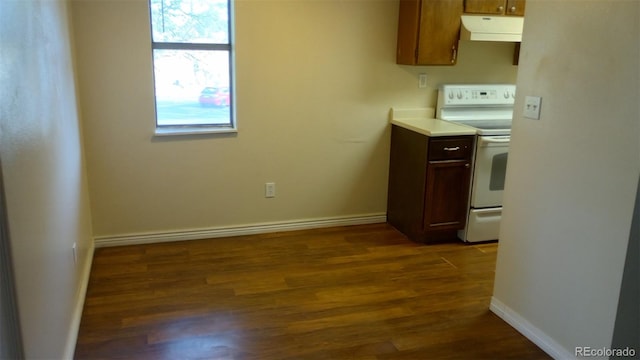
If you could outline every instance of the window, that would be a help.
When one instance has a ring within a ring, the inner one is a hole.
[[[156,133],[160,135],[165,134],[235,131],[234,106],[232,41],[231,22],[231,0],[150,0],[156,112]]]

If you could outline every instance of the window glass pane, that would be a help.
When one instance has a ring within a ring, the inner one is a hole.
[[[224,0],[150,0],[151,10],[152,36],[154,42],[206,43],[229,43],[229,15],[228,2]]]
[[[157,122],[157,126],[178,125],[231,125],[231,114],[230,110],[231,98],[229,71],[229,51],[169,50],[153,50],[154,64]]]

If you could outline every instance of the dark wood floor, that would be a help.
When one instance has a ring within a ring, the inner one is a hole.
[[[467,245],[460,243],[425,245],[413,243],[387,224],[368,225],[206,240],[96,249],[76,351],[76,359],[440,359],[550,359],[546,354],[488,310],[493,281],[497,244]]]

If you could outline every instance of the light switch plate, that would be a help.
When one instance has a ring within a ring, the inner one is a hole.
[[[421,73],[423,74],[419,74],[419,88],[426,88],[427,86],[427,74]]]
[[[525,99],[524,109],[523,113],[524,117],[530,119],[539,120],[540,118],[541,101],[541,97],[533,96],[526,96]]]

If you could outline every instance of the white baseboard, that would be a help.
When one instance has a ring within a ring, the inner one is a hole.
[[[492,297],[490,305],[490,310],[506,322],[539,347],[549,355],[555,359],[560,359],[564,360],[569,359],[578,359],[574,354],[563,347],[545,333],[536,327],[516,312],[494,297]]]
[[[76,294],[75,301],[76,301],[72,316],[72,320],[70,326],[64,351],[63,359],[72,360],[74,356],[81,321],[90,275],[95,247],[93,240],[87,252],[87,259],[85,259],[81,275],[81,285]]]
[[[177,231],[173,231],[149,233],[142,233],[113,236],[100,236],[95,238],[95,248],[115,246],[167,242],[237,236],[286,231],[342,226],[370,224],[386,222],[386,213],[381,213],[357,216],[326,218],[267,223],[253,224],[240,226],[224,227],[218,227]]]

